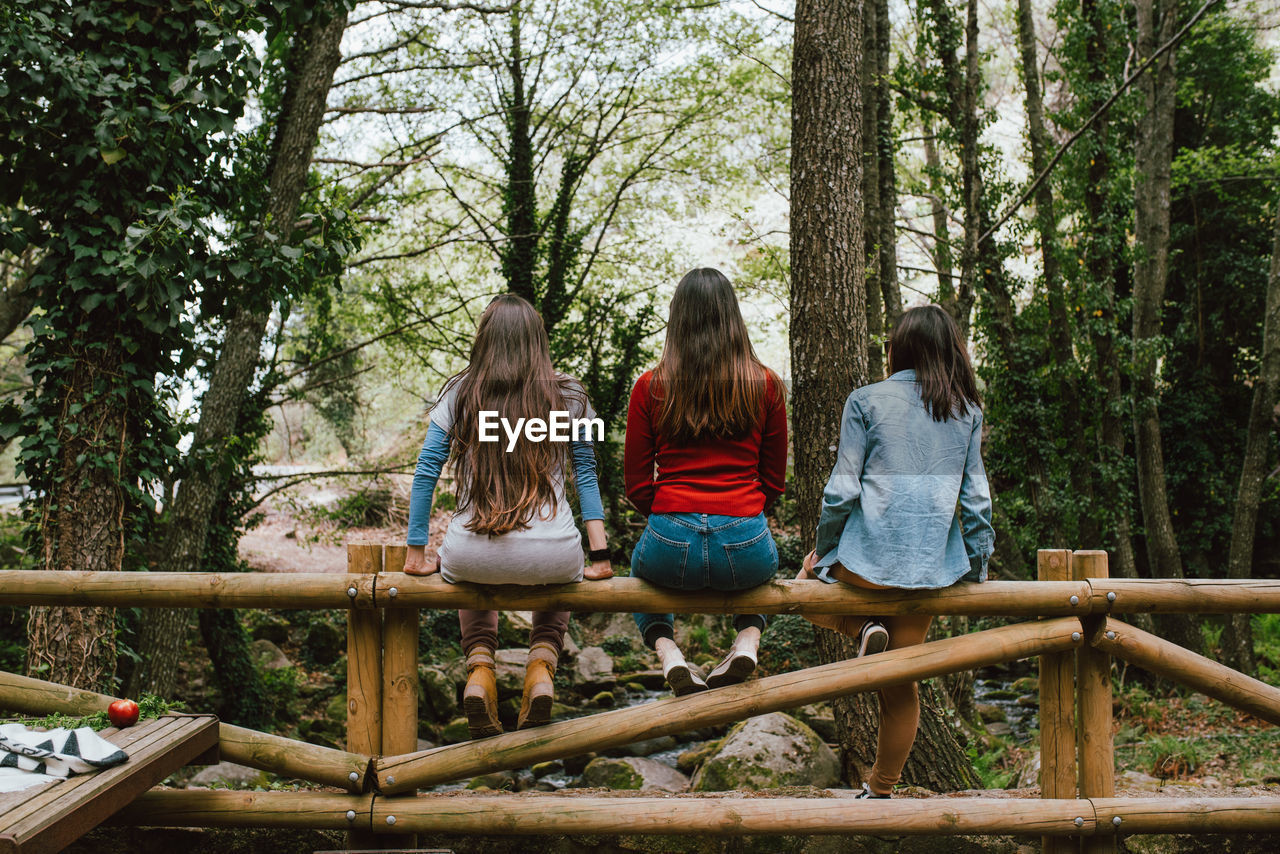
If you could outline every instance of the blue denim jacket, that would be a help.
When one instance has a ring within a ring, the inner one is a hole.
[[[965,416],[936,422],[926,410],[912,369],[895,373],[889,379],[857,389],[849,395],[844,408],[837,461],[825,489],[817,532],[815,569],[838,563],[872,583],[899,588],[942,588],[961,580],[985,581],[994,539],[991,496],[981,457],[982,412],[972,407]]]

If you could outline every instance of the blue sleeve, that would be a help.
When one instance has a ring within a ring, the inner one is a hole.
[[[988,561],[993,551],[994,535],[991,494],[981,455],[981,436],[983,419],[980,412],[972,429],[959,496],[959,514],[963,538],[972,570],[978,571],[980,579],[986,580]]]
[[[412,546],[427,545],[429,538],[429,526],[433,493],[450,451],[450,438],[448,433],[435,422],[431,422],[419,456],[411,489],[407,543]]]
[[[824,490],[821,510],[816,533],[815,551],[818,559],[814,567],[829,565],[837,559],[836,550],[849,515],[860,499],[861,491],[861,478],[866,450],[866,432],[861,405],[851,394],[844,407],[836,463]]]
[[[605,519],[598,484],[595,453],[592,442],[573,440],[571,446],[581,516],[584,521]]]

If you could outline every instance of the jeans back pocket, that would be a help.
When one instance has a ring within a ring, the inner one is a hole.
[[[734,589],[746,589],[764,583],[772,578],[776,573],[779,561],[776,545],[766,525],[759,533],[747,540],[735,543],[725,543],[723,546],[732,578]]]
[[[690,545],[687,541],[681,542],[658,534],[650,524],[643,532],[634,552],[632,562],[632,574],[659,586],[680,588],[684,585],[687,562]]]

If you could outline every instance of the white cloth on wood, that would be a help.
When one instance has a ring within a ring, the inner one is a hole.
[[[46,782],[79,774],[90,773],[124,763],[129,758],[125,752],[101,737],[88,726],[72,730],[59,728],[43,731],[32,730],[22,724],[0,724],[0,792],[18,791]]]

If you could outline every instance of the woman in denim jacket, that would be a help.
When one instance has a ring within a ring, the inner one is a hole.
[[[888,344],[889,379],[851,392],[844,407],[837,460],[824,492],[814,551],[806,559],[801,575],[873,589],[938,589],[962,580],[984,582],[994,541],[990,492],[981,457],[982,413],[973,370],[956,324],[943,309],[932,305],[907,310],[901,317]],[[861,797],[888,797],[904,766],[916,734],[919,717],[918,691],[914,683],[880,690],[881,719],[876,760]],[[880,620],[849,616],[808,616],[812,622],[857,638],[859,656],[923,643],[932,618],[927,615],[897,615]]]

